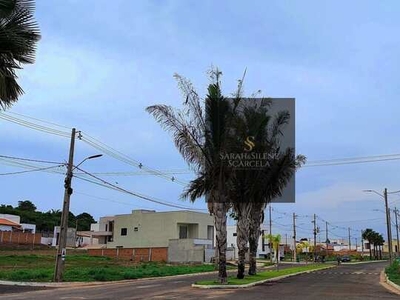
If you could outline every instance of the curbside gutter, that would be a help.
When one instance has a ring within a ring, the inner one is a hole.
[[[239,285],[204,285],[192,284],[192,287],[196,288],[207,289],[234,289],[247,288],[262,284],[266,282],[278,281],[279,280],[290,277],[303,274],[310,273],[317,271],[328,269],[336,267],[335,265],[330,265],[332,266],[327,266],[323,268],[312,270],[303,271],[291,274],[279,276],[277,277],[266,279],[251,283],[247,284]]]

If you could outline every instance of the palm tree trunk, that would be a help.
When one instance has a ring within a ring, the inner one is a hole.
[[[237,227],[237,237],[238,259],[238,268],[237,279],[243,279],[245,275],[245,259],[248,249],[247,245],[249,240],[249,219],[250,207],[249,203],[240,202],[235,208],[237,212],[238,216]]]
[[[218,279],[219,283],[223,284],[227,284],[226,260],[227,238],[227,231],[226,227],[227,221],[227,203],[215,201],[212,205],[212,212],[214,217],[214,221],[216,232],[216,243],[218,255]]]
[[[371,241],[367,241],[369,242],[369,250],[370,260],[372,260],[372,246],[371,248],[372,244],[371,246]]]
[[[253,208],[251,212],[251,218],[249,224],[249,246],[250,250],[249,255],[249,270],[248,275],[255,275],[257,272],[256,265],[256,261],[258,245],[258,241],[261,234],[260,228],[263,208],[261,210],[259,203],[253,203]]]

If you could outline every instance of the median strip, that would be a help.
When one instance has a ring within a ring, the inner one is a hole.
[[[256,275],[249,275],[242,279],[238,279],[232,276],[228,277],[228,284],[223,285],[213,280],[206,280],[197,282],[191,285],[196,288],[211,289],[225,289],[246,288],[262,284],[269,281],[276,281],[284,278],[301,274],[336,267],[333,265],[306,265],[304,266],[296,266],[296,267],[279,270],[269,271],[265,271],[261,272]]]

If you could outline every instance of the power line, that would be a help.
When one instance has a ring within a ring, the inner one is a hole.
[[[4,173],[0,173],[0,176],[13,175],[28,173],[32,172],[41,171],[47,170],[64,166],[64,164],[62,164],[57,166],[53,166],[42,168],[38,168],[30,170],[21,171],[13,172]]]
[[[51,125],[66,129],[70,130],[72,128],[52,122],[47,121],[43,120],[33,117],[28,116],[14,112],[8,111],[7,114],[17,115],[17,116],[33,120],[38,121],[42,123]]]
[[[60,162],[59,162],[43,160],[34,159],[26,158],[16,157],[10,156],[0,155],[0,158],[15,160],[27,161],[32,162],[44,163],[51,164],[64,164]]]
[[[110,187],[115,190],[140,198],[147,201],[162,205],[181,209],[192,210],[200,210],[202,211],[206,209],[195,209],[178,205],[170,203],[160,200],[156,199],[156,198],[144,195],[129,191],[125,189],[115,185],[96,176],[78,167],[74,167],[77,169],[91,177],[101,182],[101,184],[97,183],[95,183],[103,186]],[[94,182],[89,180],[78,177],[76,177],[90,182]]]
[[[0,112],[0,118],[7,121],[26,127],[32,129],[50,134],[51,134],[64,137],[69,137],[69,133],[67,132],[54,129],[44,126],[27,121],[13,117],[8,115],[3,112]]]
[[[86,134],[81,132],[79,139],[91,146],[116,159],[145,171],[152,175],[154,175],[177,183],[181,185],[186,185],[187,182],[178,179],[163,172],[156,169],[151,168],[144,165],[140,162],[131,158],[130,157],[115,149]]]
[[[170,176],[156,169],[150,168],[120,152],[92,137],[85,133],[85,136],[82,136],[82,132],[78,131],[79,134],[78,138],[95,148],[116,159],[139,168],[142,169],[151,174],[160,177],[162,177],[171,181],[186,186],[187,182],[178,179],[174,176]],[[32,129],[47,133],[65,137],[70,137],[70,133],[28,121],[15,117],[13,117],[3,112],[0,112],[0,118],[13,123]],[[20,114],[15,114],[24,118],[28,118],[42,123],[49,124],[53,126],[57,126],[63,128],[69,128],[64,126],[54,123],[41,120],[36,118],[30,117]]]

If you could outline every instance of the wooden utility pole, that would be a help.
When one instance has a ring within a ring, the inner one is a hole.
[[[326,224],[326,242],[325,240],[326,244],[326,254],[328,257],[328,246],[329,242],[328,231],[328,223],[326,220],[325,224],[326,222],[325,226]]]
[[[271,203],[269,206],[269,232],[270,236],[272,236],[272,212],[271,214],[272,208]],[[272,247],[271,238],[269,240],[269,247],[270,259],[271,264],[273,260],[272,259]]]
[[[293,258],[294,262],[297,262],[296,241],[296,216],[294,212],[293,215]]]
[[[363,259],[364,249],[364,243],[363,234],[363,230],[361,230],[361,255]]]
[[[316,262],[316,239],[317,233],[316,218],[316,214],[314,214],[313,222],[314,224],[314,228],[313,232],[314,238],[314,262]]]
[[[389,253],[389,257],[390,265],[392,262],[392,244],[391,233],[390,212],[388,206],[388,198],[387,193],[388,195],[387,188],[385,188],[384,191],[385,209],[386,215],[387,229],[388,241]]]
[[[399,234],[398,217],[398,211],[396,207],[395,208],[394,212],[395,214],[395,221],[396,231],[397,247],[397,256],[399,256],[400,251],[399,242],[400,244],[399,238]]]
[[[58,242],[57,254],[56,259],[54,277],[54,281],[61,282],[63,278],[64,264],[66,253],[67,236],[68,228],[68,223],[70,200],[70,196],[73,191],[71,187],[71,183],[73,175],[73,166],[74,150],[76,129],[74,127],[72,130],[71,137],[69,154],[69,158],[67,168],[67,172],[64,185],[65,190],[64,193],[63,208],[61,217],[60,232]]]
[[[349,251],[351,251],[351,230],[349,226],[348,231],[348,239]]]

